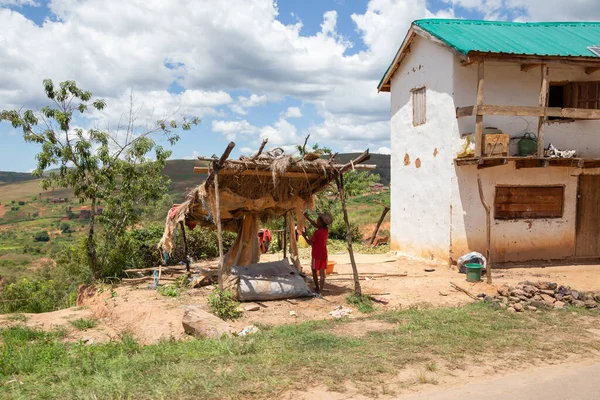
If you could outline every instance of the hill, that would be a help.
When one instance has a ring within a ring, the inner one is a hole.
[[[390,155],[380,154],[370,154],[370,160],[365,163],[370,164],[374,164],[378,167],[372,172],[380,175],[380,182],[387,186],[390,184],[391,178],[391,166],[390,164],[391,160]],[[345,154],[340,154],[335,158],[342,163],[346,163],[355,158],[359,156],[362,153],[343,153]]]
[[[4,184],[15,183],[24,181],[28,181],[38,179],[30,173],[12,172],[8,172],[0,171],[0,185]]]

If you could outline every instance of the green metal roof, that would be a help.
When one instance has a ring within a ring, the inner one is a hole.
[[[525,55],[550,56],[591,57],[599,57],[588,49],[589,46],[600,45],[600,22],[545,22],[529,23],[489,21],[459,20],[426,19],[414,21],[414,24],[440,39],[449,46],[466,55],[471,51]]]
[[[496,53],[532,56],[587,57],[600,59],[597,55],[588,49],[589,46],[600,46],[600,22],[541,22],[531,23],[492,21],[445,19],[424,19],[414,21],[412,25],[418,27],[440,40],[448,46],[465,55],[471,52]],[[381,87],[396,58],[387,69],[378,86]]]

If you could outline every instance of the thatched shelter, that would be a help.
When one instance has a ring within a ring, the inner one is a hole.
[[[164,251],[171,252],[174,245],[173,236],[178,225],[192,227],[197,225],[237,232],[237,238],[233,246],[221,260],[220,272],[227,276],[232,266],[244,266],[258,263],[259,257],[257,234],[260,220],[276,217],[287,217],[288,232],[302,231],[305,223],[304,211],[315,208],[313,198],[315,194],[325,189],[335,180],[339,180],[343,173],[351,169],[375,169],[373,165],[360,165],[369,158],[368,150],[352,162],[345,164],[336,163],[335,154],[326,159],[310,153],[302,157],[296,157],[278,149],[262,152],[267,143],[265,139],[256,155],[229,161],[228,157],[235,144],[231,142],[225,152],[220,158],[199,158],[200,161],[208,162],[210,166],[194,168],[195,173],[208,175],[206,180],[188,194],[185,201],[171,209],[167,217],[164,234],[160,244]],[[292,263],[301,271],[294,234],[289,235]]]

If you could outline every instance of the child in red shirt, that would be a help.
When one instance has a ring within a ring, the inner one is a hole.
[[[327,244],[328,236],[328,227],[332,222],[332,217],[327,214],[319,214],[316,224],[317,229],[309,240],[305,232],[303,235],[308,244],[312,246],[311,256],[312,260],[311,267],[316,290],[317,293],[321,293],[324,287],[327,264],[328,262]],[[320,277],[320,283],[316,272],[319,271]]]

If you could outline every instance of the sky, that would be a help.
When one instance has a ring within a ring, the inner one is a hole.
[[[75,80],[79,86],[107,102],[106,110],[75,121],[82,129],[97,128],[115,131],[133,103],[139,132],[156,120],[170,115],[201,117],[200,125],[181,134],[181,139],[173,148],[173,158],[192,158],[222,153],[229,141],[236,141],[233,157],[257,151],[263,138],[269,138],[268,148],[281,147],[289,151],[311,134],[309,143],[318,143],[340,152],[357,152],[369,148],[372,153],[390,153],[389,93],[377,93],[377,84],[394,56],[413,20],[423,18],[455,18],[526,21],[600,20],[600,5],[594,0],[198,0],[163,1],[158,0],[0,0],[0,110],[21,109],[37,110],[48,103],[44,96],[42,80],[49,77],[55,81]],[[0,170],[27,172],[35,168],[38,146],[23,142],[22,132],[0,122]],[[156,137],[159,143],[169,146],[162,138]]]

